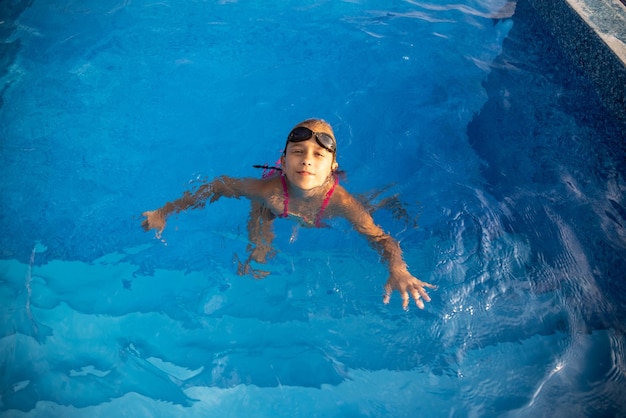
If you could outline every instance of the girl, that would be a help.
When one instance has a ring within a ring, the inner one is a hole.
[[[398,242],[376,225],[368,211],[338,183],[336,153],[336,142],[331,125],[320,119],[310,119],[297,124],[288,136],[281,162],[281,172],[261,179],[246,178],[240,179],[223,176],[201,186],[193,193],[185,192],[181,198],[167,203],[159,209],[142,213],[146,218],[142,224],[144,230],[156,229],[159,235],[164,229],[168,215],[185,210],[204,207],[207,200],[212,203],[222,197],[246,197],[252,201],[252,212],[248,226],[250,241],[251,259],[264,263],[267,255],[272,254],[271,243],[273,236],[271,225],[275,218],[291,218],[307,227],[321,227],[323,218],[342,217],[347,219],[357,231],[364,235],[386,261],[390,273],[386,284],[383,302],[388,303],[393,290],[400,291],[403,308],[407,310],[411,296],[419,308],[424,309],[424,301],[431,301],[425,289],[436,287],[412,276],[402,256],[402,252]]]

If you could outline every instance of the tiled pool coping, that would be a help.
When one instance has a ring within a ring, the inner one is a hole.
[[[548,25],[560,44],[594,83],[605,105],[626,126],[626,5],[620,0],[528,0]]]

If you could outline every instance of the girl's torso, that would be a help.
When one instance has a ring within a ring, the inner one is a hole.
[[[283,175],[278,175],[268,180],[271,182],[271,192],[265,202],[266,207],[277,217],[288,218],[294,220],[304,227],[323,227],[322,220],[333,212],[327,210],[331,204],[332,197],[338,184],[336,177],[333,177],[327,185],[311,196],[303,198],[294,195],[294,193],[289,193],[289,189],[287,180]]]

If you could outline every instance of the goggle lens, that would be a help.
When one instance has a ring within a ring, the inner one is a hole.
[[[297,127],[291,131],[288,137],[287,142],[302,142],[308,140],[315,135],[316,142],[322,147],[333,154],[336,150],[336,144],[334,139],[329,135],[323,132],[314,132],[308,128],[300,126],[302,127]]]

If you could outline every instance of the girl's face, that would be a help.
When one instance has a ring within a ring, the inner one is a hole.
[[[334,154],[330,152],[318,144],[314,135],[310,139],[300,142],[288,142],[285,154],[282,163],[284,173],[292,185],[304,191],[308,191],[321,186],[326,182],[332,171],[336,169],[338,165],[335,161]],[[323,132],[332,136],[332,130],[321,124],[301,124],[315,132]]]

